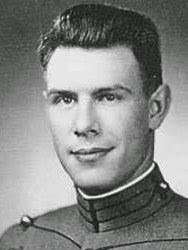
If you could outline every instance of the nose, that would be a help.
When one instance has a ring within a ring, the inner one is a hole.
[[[99,122],[96,115],[95,109],[93,103],[89,100],[85,100],[81,103],[78,103],[78,104],[75,117],[74,128],[74,134],[78,137],[93,137],[99,134],[100,133],[100,129]]]

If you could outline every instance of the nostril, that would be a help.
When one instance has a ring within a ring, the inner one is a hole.
[[[74,134],[79,137],[79,135],[80,137],[82,133],[83,135],[83,132],[81,132],[75,131]]]
[[[94,134],[98,134],[98,132],[94,129],[92,129],[88,132]]]
[[[74,134],[78,137],[83,136],[81,137],[86,137],[87,136],[87,132],[86,131],[82,132],[78,131],[75,131]]]
[[[93,129],[89,129],[91,130],[83,131],[81,132],[76,130],[75,132],[74,130],[74,134],[79,137],[81,137],[79,136],[87,137],[91,135],[98,135],[98,134],[97,130]]]

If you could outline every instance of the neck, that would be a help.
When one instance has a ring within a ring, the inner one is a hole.
[[[153,144],[154,139],[154,135],[152,133],[150,140],[151,143],[150,144],[148,148],[146,156],[142,162],[135,170],[132,175],[128,178],[124,184],[126,184],[133,181],[135,179],[139,177],[140,176],[149,169],[152,164],[154,156],[154,142]]]

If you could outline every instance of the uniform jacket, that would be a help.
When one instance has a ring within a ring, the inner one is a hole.
[[[21,223],[12,227],[5,232],[0,241],[0,250],[40,250],[44,249],[51,250],[106,250],[110,249],[119,250],[184,250],[188,250],[188,200],[174,193],[169,186],[164,180],[157,165],[152,172],[141,181],[119,193],[103,199],[87,200],[77,191],[77,198],[78,204],[52,211],[46,214],[33,219],[26,216],[22,218]]]

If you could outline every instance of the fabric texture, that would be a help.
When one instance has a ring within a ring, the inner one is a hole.
[[[143,249],[148,250],[167,250],[188,249],[188,199],[178,195],[173,192],[163,178],[157,165],[153,171],[142,180],[134,185],[118,193],[102,199],[86,200],[77,189],[77,204],[67,207],[58,209],[32,219],[26,216],[22,218],[21,223],[11,227],[5,232],[0,241],[0,250],[30,250],[35,249],[40,250],[45,249],[70,250],[68,249],[76,250],[80,249],[87,250],[106,250],[110,249],[125,250],[139,250]]]

